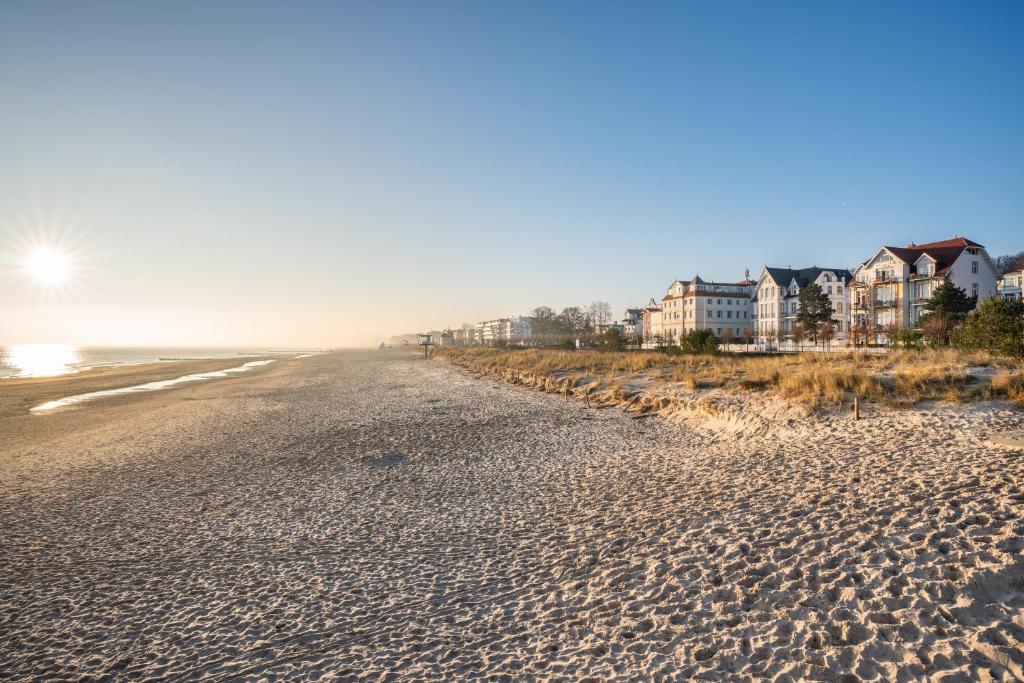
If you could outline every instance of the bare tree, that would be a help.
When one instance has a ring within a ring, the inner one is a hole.
[[[563,309],[557,316],[558,322],[565,332],[574,336],[578,335],[585,327],[587,320],[587,316],[580,307],[571,306]]]
[[[768,346],[768,350],[771,350],[772,345],[774,344],[776,350],[778,350],[779,335],[777,327],[774,325],[766,327],[764,334]]]
[[[733,338],[733,332],[731,327],[725,327],[722,331],[720,338],[720,343],[724,346],[728,346],[732,344]]]
[[[612,310],[610,305],[606,302],[597,300],[591,303],[587,308],[587,312],[592,323],[599,333],[609,324],[612,318]]]
[[[542,344],[546,345],[550,343],[550,336],[553,330],[555,319],[555,313],[550,307],[544,306],[539,306],[531,311],[532,325],[537,334],[540,338]]]
[[[816,330],[816,339],[822,343],[823,349],[827,350],[833,339],[835,334],[835,321],[829,320],[818,323]]]
[[[798,352],[802,350],[801,344],[805,336],[805,327],[803,322],[796,322],[792,328],[792,339],[797,348]]]
[[[949,317],[941,312],[937,312],[927,314],[921,318],[921,328],[924,336],[931,346],[938,346],[945,345],[948,341],[951,329],[951,323]]]
[[[866,329],[866,321],[862,318],[858,317],[851,321],[850,330],[850,342],[854,347],[859,346],[865,343],[867,330]]]

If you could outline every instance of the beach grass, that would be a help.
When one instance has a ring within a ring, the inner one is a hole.
[[[477,347],[445,347],[437,352],[455,364],[486,374],[514,373],[518,376],[564,378],[571,375],[575,382],[583,375],[598,378],[607,386],[633,383],[677,385],[692,393],[705,389],[770,393],[808,407],[846,405],[855,397],[896,407],[912,406],[923,401],[967,402],[1002,398],[1024,407],[1024,362],[981,352],[962,352],[951,349],[900,351],[874,355],[841,352],[763,355],[759,354],[670,355],[654,351],[612,352],[593,350],[568,351],[559,349],[508,349]]]

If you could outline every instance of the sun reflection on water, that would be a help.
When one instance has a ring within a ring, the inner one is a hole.
[[[77,364],[81,362],[81,357],[77,348],[73,345],[59,344],[18,344],[7,348],[3,364],[16,370],[18,376],[27,377],[48,376],[66,374],[74,371]]]

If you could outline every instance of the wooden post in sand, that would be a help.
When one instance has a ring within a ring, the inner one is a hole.
[[[855,395],[853,404],[854,414],[854,420],[860,420],[859,398]]]

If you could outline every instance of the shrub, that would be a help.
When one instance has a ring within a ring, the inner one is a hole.
[[[576,351],[577,347],[575,343],[572,339],[566,339],[557,346],[560,348],[569,351]]]
[[[971,313],[961,325],[955,329],[952,335],[953,345],[963,350],[974,350],[978,349],[1018,357],[1024,356],[1024,302],[1017,300],[1008,300],[992,298],[982,302],[977,311]]]
[[[628,342],[622,332],[617,327],[611,327],[602,334],[600,343],[601,349],[609,351],[624,351]]]
[[[680,347],[684,352],[694,354],[713,354],[717,352],[718,346],[718,341],[711,329],[702,329],[698,330],[693,330],[682,336],[680,340]]]

